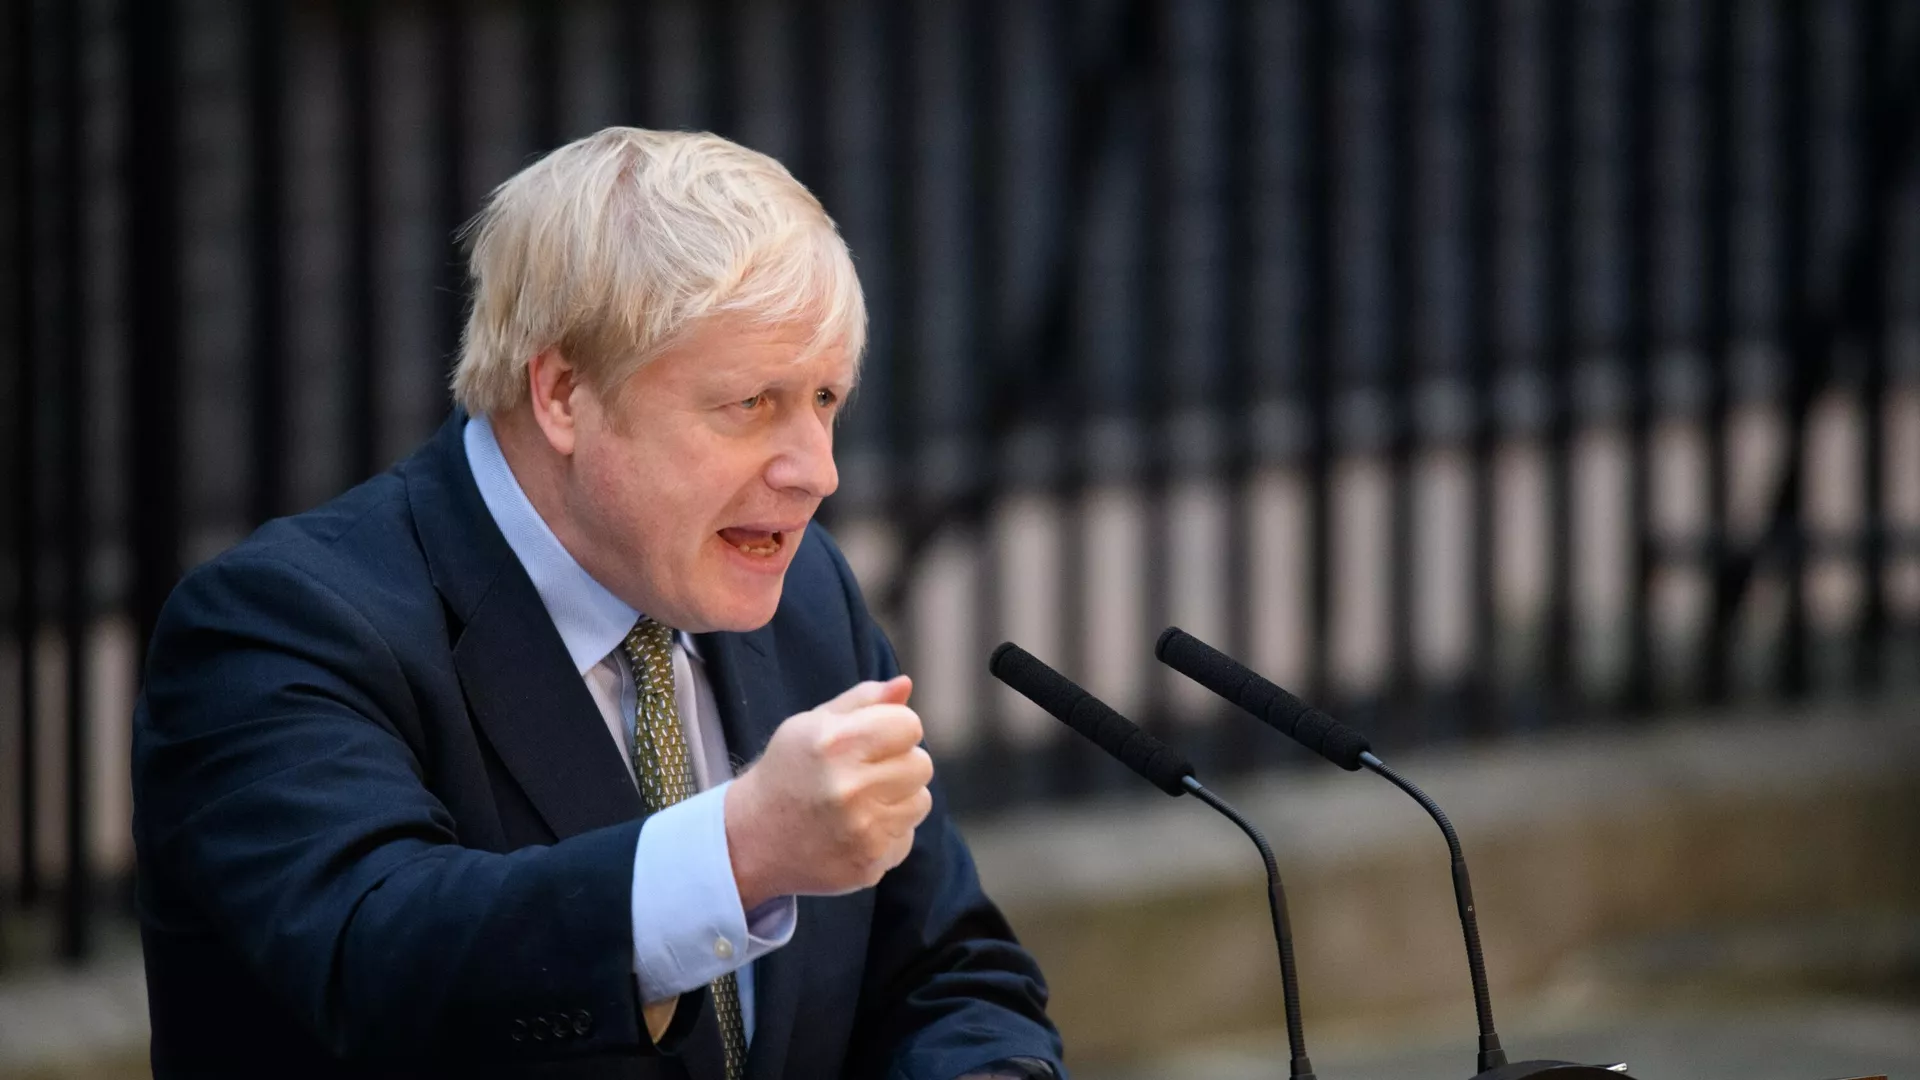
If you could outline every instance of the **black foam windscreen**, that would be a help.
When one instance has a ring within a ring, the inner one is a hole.
[[[1161,661],[1350,772],[1361,768],[1361,754],[1371,749],[1366,738],[1200,640],[1176,627],[1168,627],[1156,642],[1155,655]]]
[[[1142,730],[1094,696],[1012,642],[1004,642],[992,652],[988,668],[995,677],[1103,749],[1167,794],[1177,796],[1187,793],[1182,780],[1196,771],[1185,757]]]

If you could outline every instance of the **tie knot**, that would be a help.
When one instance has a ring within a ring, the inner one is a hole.
[[[623,641],[623,646],[630,659],[640,662],[649,657],[670,656],[673,630],[648,616],[641,616]]]

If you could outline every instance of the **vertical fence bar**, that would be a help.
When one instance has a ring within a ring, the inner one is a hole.
[[[1335,177],[1333,123],[1335,79],[1341,43],[1337,25],[1338,7],[1329,0],[1309,0],[1298,9],[1302,17],[1301,179],[1296,217],[1302,223],[1301,258],[1300,370],[1299,379],[1308,506],[1309,579],[1305,584],[1308,606],[1306,679],[1311,699],[1326,701],[1331,684],[1328,644],[1332,622],[1331,551],[1333,545],[1331,483],[1334,435],[1331,421],[1334,320],[1339,297],[1336,282],[1340,267],[1334,244]]]
[[[1778,160],[1781,176],[1780,191],[1777,298],[1783,316],[1780,337],[1785,346],[1788,371],[1788,449],[1776,524],[1780,528],[1781,577],[1785,598],[1785,613],[1776,671],[1778,691],[1787,698],[1797,698],[1807,690],[1805,553],[1808,540],[1803,509],[1807,417],[1820,380],[1813,368],[1820,362],[1810,331],[1805,262],[1809,255],[1808,232],[1811,186],[1808,140],[1811,126],[1811,10],[1805,0],[1783,0],[1780,41]]]
[[[80,3],[56,5],[59,64],[58,111],[61,121],[56,183],[60,196],[57,300],[60,347],[66,359],[62,366],[60,479],[62,592],[61,616],[66,675],[65,808],[66,852],[60,942],[61,955],[71,964],[83,960],[91,950],[90,904],[92,871],[88,841],[90,775],[87,718],[89,693],[87,577],[91,555],[87,404],[88,341],[84,295],[86,102],[84,93],[85,55]]]
[[[795,135],[793,142],[793,171],[831,214],[838,207],[829,153],[833,115],[830,104],[833,39],[828,33],[828,2],[824,0],[802,0],[794,6],[788,50],[793,58],[793,91]]]
[[[734,110],[732,81],[728,69],[729,0],[706,0],[693,6],[696,28],[693,38],[696,102],[692,126],[726,136],[728,130],[721,120],[731,121]]]
[[[1864,119],[1856,144],[1860,243],[1866,245],[1866,289],[1860,298],[1862,376],[1858,400],[1862,416],[1861,612],[1856,632],[1854,676],[1860,690],[1875,690],[1880,686],[1888,621],[1885,600],[1888,521],[1885,510],[1885,406],[1888,358],[1886,296],[1891,267],[1886,239],[1890,232],[1876,162],[1882,141],[1894,141],[1878,118],[1888,112],[1881,103],[1890,91],[1883,85],[1884,74],[1891,69],[1891,42],[1895,39],[1884,0],[1867,0],[1858,11],[1859,26],[1855,37],[1862,51],[1857,71],[1856,114]]]
[[[22,904],[37,903],[40,890],[38,838],[38,777],[35,767],[39,706],[35,659],[38,644],[40,564],[37,382],[31,358],[38,354],[39,301],[38,278],[31,270],[39,264],[36,226],[39,212],[36,161],[38,100],[35,90],[36,63],[34,0],[16,0],[13,13],[13,98],[16,108],[15,197],[17,380],[12,389],[17,476],[15,640],[19,651],[19,697],[20,753],[17,761],[20,864],[18,886]]]
[[[700,5],[703,21],[703,38],[701,46],[705,63],[705,91],[703,98],[706,111],[706,125],[709,130],[730,138],[736,136],[740,125],[740,63],[741,49],[740,32],[741,14],[737,0],[706,0]]]
[[[1133,62],[1137,40],[1123,32],[1117,60],[1106,69],[1115,75],[1103,85],[1091,76],[1096,66],[1089,58],[1082,64],[1074,0],[1046,0],[1046,35],[1057,65],[1073,74],[1074,96],[1069,116],[1067,188],[1057,207],[1064,220],[1054,230],[1050,289],[1054,302],[1042,317],[1041,332],[1028,340],[1028,364],[1054,363],[1062,371],[1054,387],[1060,401],[1081,402],[1091,399],[1088,372],[1091,362],[1083,318],[1088,242],[1095,216],[1086,209],[1094,200],[1106,159],[1107,136],[1116,125],[1111,97],[1129,81],[1122,69]],[[1061,514],[1056,564],[1063,568],[1058,588],[1061,618],[1060,667],[1070,673],[1086,671],[1089,652],[1088,609],[1095,586],[1083,554],[1092,535],[1087,517],[1088,433],[1082,409],[1066,408],[1054,411],[1055,470],[1051,478],[1053,502]],[[1111,779],[1111,773],[1086,767],[1085,760],[1067,739],[1057,737],[1047,746],[1048,775],[1058,778],[1055,789],[1089,790]],[[1130,0],[1122,20],[1126,28],[1145,21],[1150,0]]]
[[[1389,307],[1385,320],[1383,400],[1387,424],[1387,459],[1390,489],[1388,663],[1381,721],[1403,732],[1411,725],[1416,691],[1413,638],[1414,620],[1416,507],[1412,473],[1419,418],[1414,404],[1418,377],[1420,294],[1419,234],[1421,99],[1420,6],[1412,0],[1398,0],[1389,7],[1387,58],[1386,242]]]
[[[1576,93],[1576,13],[1570,4],[1554,3],[1544,5],[1544,110],[1546,135],[1543,155],[1544,185],[1541,355],[1537,358],[1546,414],[1545,445],[1547,468],[1548,525],[1545,552],[1548,576],[1545,612],[1543,672],[1552,718],[1560,719],[1570,702],[1573,685],[1572,657],[1574,556],[1577,541],[1573,520],[1571,445],[1574,431],[1571,377],[1576,349],[1573,293],[1575,285],[1574,194],[1579,114]]]
[[[830,141],[831,47],[824,0],[801,0],[793,5],[788,37],[781,45],[793,61],[794,135],[791,145],[792,170],[844,229],[844,216],[837,203],[828,150]],[[840,499],[828,498],[816,511],[815,519],[829,530],[837,524]],[[843,433],[836,437],[836,447],[844,452],[848,446]]]
[[[345,347],[341,365],[347,381],[345,427],[349,484],[356,484],[375,473],[380,457],[375,229],[376,195],[373,41],[375,11],[372,0],[344,0],[342,46],[347,151],[346,192]]]
[[[248,516],[257,524],[283,512],[288,481],[286,448],[287,408],[285,265],[282,243],[285,214],[285,80],[286,0],[258,0],[246,6],[250,192],[249,251],[249,338],[251,377],[250,441],[252,465]]]
[[[922,504],[916,477],[921,464],[917,338],[922,282],[917,212],[919,165],[915,136],[919,122],[920,104],[916,15],[918,5],[908,0],[882,4],[882,38],[887,59],[889,87],[886,126],[882,138],[887,194],[891,310],[888,314],[889,340],[886,416],[888,519],[895,522],[914,521]],[[913,627],[913,592],[910,581],[893,635],[898,650],[908,667],[919,659]],[[909,578],[919,569],[903,560],[896,566],[896,575]]]
[[[1733,330],[1733,225],[1737,187],[1733,163],[1735,111],[1734,17],[1733,0],[1706,0],[1701,80],[1703,91],[1701,214],[1703,223],[1701,340],[1706,381],[1704,427],[1707,450],[1705,548],[1709,580],[1717,583],[1729,561],[1730,453],[1726,437],[1730,402],[1729,354]],[[1724,702],[1728,693],[1735,611],[1722,605],[1721,588],[1715,587],[1700,643],[1700,697],[1709,704]]]
[[[179,395],[181,376],[181,312],[184,302],[180,249],[179,54],[177,0],[122,0],[127,152],[131,172],[125,187],[127,215],[124,295],[127,299],[127,488],[132,557],[131,607],[142,652],[181,567],[181,463]]]
[[[651,24],[647,16],[651,8],[647,0],[615,0],[616,32],[622,45],[620,69],[623,104],[622,123],[631,126],[647,126],[651,108],[651,96],[648,91],[648,78],[652,69]],[[464,0],[449,0],[454,5],[464,4]]]
[[[1178,389],[1170,359],[1173,343],[1167,264],[1172,250],[1171,205],[1174,190],[1172,156],[1178,132],[1174,98],[1176,77],[1172,0],[1157,0],[1149,5],[1147,67],[1140,89],[1140,137],[1136,141],[1141,184],[1138,206],[1134,305],[1140,346],[1132,356],[1137,367],[1130,382],[1129,420],[1138,425],[1143,449],[1135,476],[1142,497],[1145,527],[1142,601],[1145,627],[1154,634],[1169,623],[1172,550],[1169,493],[1177,450],[1172,424],[1174,408],[1170,400]],[[1149,727],[1163,729],[1171,721],[1167,672],[1150,665],[1142,685],[1141,722]]]
[[[1470,308],[1465,324],[1465,374],[1472,411],[1470,443],[1471,499],[1470,669],[1466,731],[1480,735],[1493,728],[1499,703],[1497,652],[1498,637],[1495,455],[1500,435],[1500,412],[1496,402],[1501,304],[1498,267],[1500,243],[1499,197],[1501,129],[1499,78],[1504,52],[1503,26],[1495,13],[1495,0],[1465,0],[1463,41],[1469,43],[1464,128],[1467,139],[1464,178],[1465,270]]]
[[[1004,13],[994,0],[977,0],[968,7],[966,28],[965,89],[962,102],[969,152],[967,289],[976,403],[990,402],[1001,373],[1004,339],[999,288],[1004,265],[1000,231],[1003,221],[1000,142],[1002,66],[997,37]],[[974,641],[969,643],[975,656],[985,657],[1003,635],[1000,598],[1002,567],[995,528],[995,504],[1002,492],[1001,447],[993,432],[970,417],[959,436],[976,442],[971,456],[976,474],[964,480],[965,486],[982,494],[978,527]],[[1015,756],[1000,715],[993,708],[996,682],[982,663],[971,665],[977,684],[974,694],[979,714],[978,760],[1006,764],[1005,773],[1021,784],[1022,794],[1034,794],[1026,787],[1036,778],[1014,765],[1025,761]]]
[[[1220,289],[1217,312],[1225,354],[1222,399],[1217,403],[1227,435],[1224,466],[1227,488],[1227,540],[1221,585],[1227,605],[1225,648],[1230,655],[1252,659],[1254,638],[1252,585],[1256,558],[1251,490],[1257,463],[1255,440],[1259,391],[1265,388],[1259,376],[1254,312],[1260,302],[1258,264],[1263,239],[1256,207],[1258,158],[1253,149],[1259,137],[1255,53],[1260,44],[1252,0],[1228,0],[1223,13],[1222,175],[1224,208],[1224,287]],[[1261,748],[1270,746],[1249,723],[1224,724],[1225,737],[1217,742],[1229,759],[1246,767],[1262,759]]]
[[[443,390],[438,403],[440,412],[448,407],[447,378],[456,360],[464,321],[466,276],[457,238],[469,212],[466,190],[467,150],[465,103],[468,91],[467,0],[437,0],[434,11],[435,82],[433,86],[434,140],[434,203],[438,227],[434,242],[439,256],[435,297],[435,352],[440,369],[438,381]]]
[[[525,67],[524,83],[528,97],[532,152],[537,155],[545,154],[557,146],[562,138],[560,87],[561,58],[560,53],[561,5],[550,0],[522,0],[521,15],[524,27]]]
[[[1627,659],[1620,700],[1627,710],[1645,710],[1652,702],[1652,658],[1651,593],[1657,550],[1652,529],[1651,440],[1655,390],[1652,379],[1654,279],[1658,269],[1653,236],[1659,225],[1656,191],[1659,164],[1652,135],[1661,75],[1656,55],[1660,7],[1645,0],[1630,0],[1622,14],[1625,25],[1621,56],[1620,141],[1625,171],[1620,188],[1619,220],[1624,233],[1624,293],[1619,358],[1625,372],[1626,420],[1629,466],[1625,531],[1628,537],[1627,591],[1622,612],[1627,634]]]
[[[790,52],[795,67],[796,129],[794,172],[832,214],[837,208],[829,155],[831,116],[830,104],[833,43],[828,33],[826,0],[801,0],[793,5]]]

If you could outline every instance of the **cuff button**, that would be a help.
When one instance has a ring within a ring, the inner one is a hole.
[[[582,1009],[572,1014],[572,1029],[575,1035],[583,1037],[589,1034],[592,1029],[592,1017],[589,1011]]]
[[[730,940],[723,936],[716,939],[713,947],[715,956],[723,960],[730,960],[734,954],[734,947]]]

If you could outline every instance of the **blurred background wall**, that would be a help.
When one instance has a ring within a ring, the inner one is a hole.
[[[1888,829],[1910,820],[1920,639],[1920,6],[1883,0],[682,0],[656,3],[423,0],[8,0],[5,34],[0,529],[0,981],[53,955],[81,964],[123,938],[129,891],[127,722],[144,637],[176,576],[273,516],[312,506],[403,456],[444,418],[465,285],[455,234],[494,186],[544,150],[608,124],[711,129],[778,157],[820,196],[852,245],[874,316],[862,388],[839,436],[843,487],[824,509],[901,651],[949,787],[1049,966],[1077,972],[1072,934],[1099,923],[1071,889],[1032,893],[1029,879],[1060,874],[1075,820],[1158,821],[1128,777],[986,678],[986,649],[1012,637],[1195,755],[1205,775],[1257,792],[1313,790],[1296,753],[1151,662],[1152,637],[1175,621],[1405,752],[1433,754],[1472,793],[1590,762],[1661,763],[1675,723],[1713,733],[1693,761],[1753,746],[1750,776],[1722,775],[1720,808],[1655,803],[1668,826],[1739,813],[1798,758],[1807,803],[1847,823],[1727,861],[1707,888],[1743,896],[1758,864],[1860,847],[1810,878],[1858,875],[1877,917],[1920,909],[1920,875]],[[1127,976],[1098,964],[1060,1005],[1115,1060],[1159,1044],[1100,1030],[1090,989]],[[1257,1029],[1267,1006],[1251,970],[1239,996],[1186,1022],[1197,1031]],[[1624,915],[1621,931],[1709,924],[1724,907],[1707,900]],[[1642,830],[1684,881],[1719,834],[1664,845]],[[1579,823],[1619,814],[1602,779],[1542,782],[1592,792]],[[1525,801],[1487,796],[1487,830],[1529,822]],[[1154,906],[1111,883],[1093,890],[1123,921]],[[1326,904],[1386,905],[1383,871]],[[1165,919],[1213,920],[1208,900],[1187,897]],[[1826,755],[1793,749],[1818,730]]]

